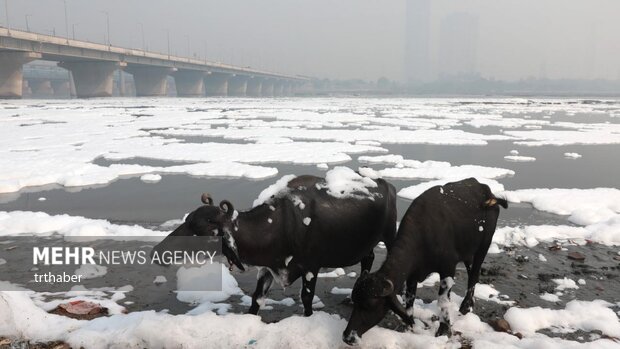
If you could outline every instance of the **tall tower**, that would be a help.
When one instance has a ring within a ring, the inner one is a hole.
[[[406,83],[413,85],[430,81],[432,76],[430,69],[430,52],[429,48],[430,30],[430,18],[431,0],[407,0],[406,7],[406,41],[404,66],[405,78]]]
[[[450,14],[443,19],[440,26],[439,55],[438,59],[439,65],[438,72],[440,76],[449,77],[453,77],[461,75],[471,75],[476,73],[478,40],[478,16],[458,11]]]

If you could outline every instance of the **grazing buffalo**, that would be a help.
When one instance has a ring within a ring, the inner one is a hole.
[[[374,257],[373,249],[379,241],[384,241],[388,249],[392,247],[396,232],[396,195],[394,186],[379,178],[371,179],[344,167],[336,167],[323,178],[306,175],[296,177],[286,176],[263,192],[254,203],[255,207],[245,212],[237,212],[229,201],[222,201],[218,207],[208,195],[204,194],[202,200],[204,204],[186,217],[185,221],[170,236],[211,235],[223,236],[223,252],[230,264],[244,270],[244,264],[260,266],[258,280],[249,312],[253,314],[257,313],[274,279],[286,287],[302,276],[301,298],[306,316],[312,315],[312,304],[319,268],[349,266],[361,262],[362,271],[370,271]],[[162,250],[166,248],[166,239],[153,249]]]
[[[472,309],[474,289],[479,277],[481,267],[493,237],[500,210],[498,204],[507,209],[507,201],[495,197],[488,186],[472,178],[430,188],[413,201],[404,216],[399,227],[397,238],[385,261],[379,270],[371,274],[364,272],[356,282],[352,294],[354,309],[343,335],[343,341],[353,345],[367,330],[379,323],[390,309],[409,325],[413,325],[413,308],[418,282],[422,281],[431,273],[438,272],[441,277],[438,303],[440,310],[440,325],[435,335],[449,335],[450,321],[447,307],[456,267],[459,262],[464,263],[468,273],[468,289],[459,310],[464,315]],[[405,309],[397,298],[397,293],[406,282]]]

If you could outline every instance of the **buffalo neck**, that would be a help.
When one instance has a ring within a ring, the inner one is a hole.
[[[273,241],[274,231],[278,228],[267,220],[272,213],[268,205],[261,205],[244,212],[239,212],[236,223],[237,229],[233,229],[232,234],[237,247],[240,260],[244,263],[254,265],[264,265],[261,256],[267,255],[266,250],[270,249]]]
[[[415,232],[412,231],[416,228],[411,224],[403,220],[400,225],[396,240],[391,248],[388,252],[386,259],[378,272],[386,276],[396,285],[402,285],[413,273],[417,279],[423,256],[421,252],[416,250],[416,245]]]

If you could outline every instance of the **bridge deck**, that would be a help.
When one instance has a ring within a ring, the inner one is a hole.
[[[43,60],[62,61],[67,62],[88,60],[93,61],[105,61],[122,62],[133,65],[158,66],[189,70],[215,72],[298,81],[309,81],[307,77],[276,73],[267,71],[192,58],[182,57],[135,49],[124,48],[53,36],[10,29],[0,27],[0,51],[20,51],[40,53]]]

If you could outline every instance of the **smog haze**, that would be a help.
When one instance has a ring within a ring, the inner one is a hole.
[[[419,34],[419,23],[412,20],[411,8],[425,7],[419,3],[429,2],[426,13],[415,13],[428,21],[423,33],[427,41],[425,71],[429,79],[456,74],[475,74],[488,79],[513,80],[531,77],[557,79],[620,79],[620,20],[620,2],[613,0],[465,0],[396,0],[392,1],[352,0],[329,1],[325,0],[300,1],[280,0],[245,1],[184,0],[180,1],[142,0],[126,1],[114,0],[66,1],[68,19],[66,24],[63,0],[8,0],[10,26],[26,30],[26,20],[30,30],[44,34],[68,35],[77,39],[103,43],[107,40],[107,18],[109,14],[110,43],[116,46],[141,48],[164,53],[168,51],[168,36],[171,53],[182,56],[188,55],[223,62],[321,78],[342,79],[358,78],[372,80],[383,77],[399,81],[405,80],[411,62],[406,51],[412,35]],[[0,19],[6,27],[6,13]]]

